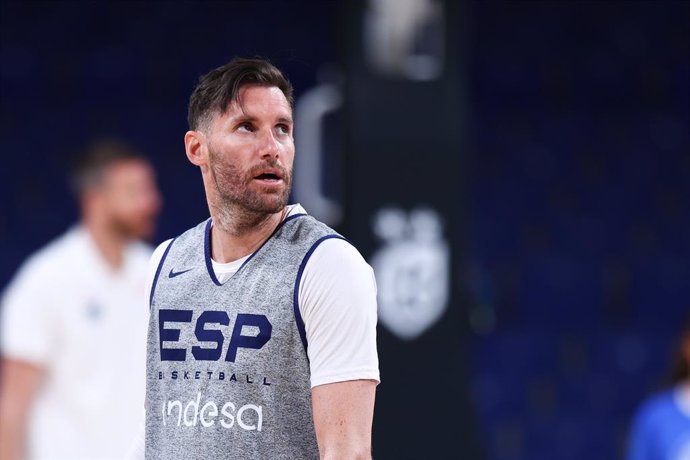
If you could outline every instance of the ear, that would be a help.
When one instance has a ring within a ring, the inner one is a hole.
[[[184,137],[185,147],[187,157],[191,163],[197,166],[203,166],[207,164],[207,151],[206,144],[207,140],[202,131],[187,131]]]

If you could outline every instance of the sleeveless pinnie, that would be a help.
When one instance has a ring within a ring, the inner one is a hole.
[[[148,332],[146,410],[146,459],[209,458],[227,459],[236,458],[306,459],[319,457],[312,416],[310,376],[305,329],[299,310],[299,282],[308,258],[321,241],[342,237],[309,215],[299,214],[286,218],[275,232],[241,267],[230,279],[221,285],[213,272],[210,255],[210,219],[189,230],[170,243],[158,267],[150,295],[151,315]]]

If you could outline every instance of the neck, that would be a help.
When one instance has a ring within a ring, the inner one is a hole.
[[[123,235],[101,220],[93,218],[84,218],[83,224],[100,254],[110,268],[116,270],[122,266],[124,257],[124,249],[128,241]]]
[[[248,255],[255,251],[263,242],[267,240],[283,219],[287,211],[287,206],[280,211],[276,213],[255,213],[244,210],[226,210],[222,212],[212,212],[213,224],[211,231],[211,258],[217,262],[222,263],[232,262]]]

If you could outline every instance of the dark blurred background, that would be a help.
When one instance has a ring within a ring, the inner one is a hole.
[[[327,81],[341,89],[342,103],[324,125],[323,190],[343,206],[344,218],[331,221],[369,256],[374,250],[369,202],[410,209],[424,205],[440,212],[453,259],[449,309],[444,319],[413,341],[397,338],[381,326],[381,379],[374,437],[377,458],[412,458],[424,452],[463,458],[514,459],[622,459],[631,416],[639,402],[660,385],[671,364],[671,348],[690,311],[690,73],[689,2],[435,2],[442,14],[423,23],[420,53],[441,58],[441,69],[418,61],[425,72],[368,70],[367,48],[377,44],[361,39],[376,7],[394,9],[395,2],[275,1],[213,2],[0,2],[0,92],[3,157],[0,176],[0,280],[2,289],[25,257],[73,224],[78,212],[65,181],[70,159],[93,139],[104,136],[124,138],[154,159],[165,204],[155,244],[179,233],[208,216],[199,173],[185,160],[183,144],[188,96],[200,75],[238,55],[267,57],[284,70],[295,86],[297,99]],[[401,108],[377,98],[410,102],[403,123],[391,115]],[[396,204],[396,167],[401,177],[411,174]],[[413,133],[414,150],[391,146]],[[444,398],[455,402],[456,417],[441,410]],[[416,412],[413,407],[435,397],[433,407]],[[424,356],[435,375],[419,371]],[[443,177],[444,185],[434,184],[434,173]],[[296,196],[308,209],[309,196]]]

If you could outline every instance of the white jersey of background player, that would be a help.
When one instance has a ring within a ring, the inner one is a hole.
[[[28,259],[3,294],[0,315],[0,351],[2,358],[0,391],[0,458],[10,460],[22,458],[41,459],[97,459],[122,458],[131,444],[143,406],[146,321],[148,312],[144,289],[150,247],[137,241],[152,235],[161,202],[150,164],[123,145],[113,141],[96,144],[77,167],[74,179],[80,202],[81,222]]]

